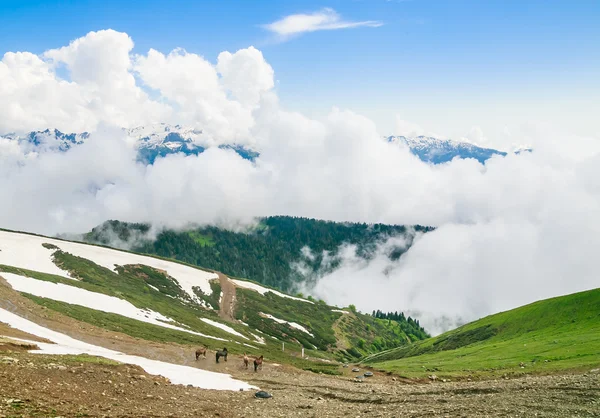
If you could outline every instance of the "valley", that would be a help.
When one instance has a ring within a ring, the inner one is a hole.
[[[326,417],[359,416],[532,416],[598,416],[600,387],[599,290],[595,290],[539,302],[483,319],[434,338],[416,342],[403,331],[400,323],[365,315],[350,307],[331,307],[320,301],[287,294],[267,286],[183,263],[98,246],[9,231],[0,231],[0,413],[7,417],[46,416],[194,417],[199,416],[244,417],[302,416]],[[245,352],[252,358],[264,354],[265,361],[262,370],[244,369],[242,358]],[[228,361],[215,362],[214,355],[224,346],[229,349]],[[196,360],[193,352],[200,346],[208,347],[207,357]],[[272,399],[255,399],[257,389],[270,392]]]

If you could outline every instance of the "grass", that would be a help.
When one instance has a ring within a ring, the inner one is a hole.
[[[298,367],[335,375],[331,365],[301,359],[299,355],[303,347],[306,355],[314,358],[351,360],[382,349],[404,343],[409,340],[404,333],[386,321],[378,320],[367,315],[332,312],[331,307],[320,301],[314,304],[281,297],[269,292],[263,295],[248,289],[237,289],[235,317],[247,323],[249,327],[238,324],[227,324],[247,337],[249,341],[241,339],[199,320],[203,317],[219,320],[217,312],[198,306],[181,288],[174,279],[163,272],[144,265],[130,265],[118,267],[116,273],[85,259],[62,251],[55,246],[45,243],[44,247],[55,250],[54,258],[57,265],[80,280],[73,280],[54,275],[0,265],[0,270],[55,283],[60,283],[126,300],[138,308],[156,311],[197,332],[258,346],[258,352],[271,360],[294,364]],[[212,347],[220,342],[180,331],[172,330],[117,315],[30,295],[25,295],[35,302],[80,321],[149,341],[172,342],[193,345],[203,344]],[[196,295],[218,312],[221,287],[217,279],[210,282],[213,293],[205,296],[195,288]],[[309,329],[314,337],[294,328],[260,317],[257,312],[264,312],[284,320],[297,323]],[[235,343],[229,344],[231,353],[254,352],[251,348]],[[266,337],[266,347],[255,343],[251,332]],[[342,315],[350,317],[334,334],[333,327]],[[336,332],[346,344],[343,350],[337,347]],[[210,237],[195,236],[209,245]],[[281,351],[281,342],[285,340],[285,352]],[[165,259],[195,268],[186,263]]]
[[[88,364],[108,365],[112,366],[121,365],[122,363],[109,359],[103,357],[99,357],[86,354],[72,355],[64,354],[66,355],[46,355],[37,357],[47,364],[51,363],[64,364],[74,364],[78,365],[83,363]]]
[[[62,277],[8,266],[0,265],[0,272],[5,271],[55,283],[60,283],[119,298],[126,300],[141,309],[146,308],[160,313],[188,327],[194,331],[213,336],[232,340],[233,335],[200,320],[201,316],[218,320],[218,316],[214,311],[203,309],[191,301],[189,297],[172,279],[161,272],[146,266],[130,265],[118,268],[119,274],[98,265],[86,259],[74,256],[60,251],[55,251],[55,262],[81,280],[66,279]],[[89,315],[83,315],[83,311],[74,311],[76,305],[72,305],[71,316],[77,319],[89,319]],[[231,325],[239,332],[252,339],[245,326]],[[115,321],[125,323],[125,318],[119,315],[109,314],[116,317]],[[140,321],[129,320],[136,324],[144,324]],[[81,313],[83,318],[75,317]],[[53,305],[58,309],[59,305]],[[153,289],[152,285],[159,290]]]
[[[378,369],[395,372],[407,377],[421,377],[434,373],[439,377],[460,377],[464,376],[483,377],[528,373],[549,373],[568,370],[584,370],[600,366],[600,289],[588,291],[536,302],[513,310],[492,315],[436,337],[420,342],[367,357],[364,362]]]
[[[201,234],[200,232],[196,231],[189,231],[188,234],[196,243],[203,247],[211,247],[215,245],[215,243],[211,236]]]

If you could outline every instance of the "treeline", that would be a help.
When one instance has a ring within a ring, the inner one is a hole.
[[[278,216],[263,218],[256,225],[244,232],[235,232],[213,226],[205,226],[183,231],[163,230],[153,240],[140,238],[151,229],[148,224],[130,224],[117,221],[109,221],[84,236],[86,241],[115,246],[114,240],[133,241],[130,247],[133,251],[157,255],[220,271],[231,276],[250,279],[287,292],[294,291],[295,284],[307,278],[294,266],[301,263],[304,272],[312,273],[326,269],[335,269],[340,261],[336,259],[339,247],[344,244],[356,245],[358,254],[366,259],[373,255],[378,243],[389,237],[406,234],[409,228],[399,225],[331,222],[297,217]],[[399,246],[390,250],[387,256],[391,259],[398,259],[407,249]],[[433,228],[416,226],[410,231],[427,232]],[[302,254],[305,247],[311,250],[310,254]],[[412,234],[407,234],[409,247],[412,239]],[[327,263],[322,262],[327,256]]]
[[[420,324],[419,321],[410,317],[406,318],[403,312],[383,312],[378,310],[372,312],[372,316],[378,319],[393,321],[397,322],[405,333],[410,336],[413,335],[415,340],[420,340],[431,337]]]

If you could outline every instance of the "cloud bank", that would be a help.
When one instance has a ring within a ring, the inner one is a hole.
[[[470,320],[542,298],[598,287],[596,248],[600,247],[600,140],[560,135],[550,129],[541,129],[530,139],[536,152],[490,159],[484,166],[473,160],[456,160],[436,167],[422,162],[407,150],[384,141],[373,122],[349,110],[333,109],[322,121],[282,108],[273,89],[274,70],[254,47],[220,54],[216,63],[180,49],[166,53],[152,50],[140,55],[132,54],[133,42],[127,34],[111,31],[92,32],[62,48],[50,50],[40,56],[25,52],[6,52],[0,64],[0,132],[54,128],[69,132],[86,130],[94,132],[86,143],[65,153],[49,151],[26,155],[16,142],[0,138],[0,227],[50,234],[85,231],[108,219],[147,221],[178,228],[188,223],[249,222],[256,216],[284,214],[343,221],[433,225],[438,229],[416,239],[412,248],[395,263],[384,257],[388,243],[382,243],[378,256],[366,263],[347,248],[340,269],[324,276],[309,291],[333,304],[354,304],[363,311],[375,309],[417,312],[423,324],[436,333],[456,322]],[[242,159],[234,151],[212,148],[197,156],[169,155],[148,166],[136,162],[136,152],[115,126],[133,126],[160,121],[193,125],[204,130],[218,141],[238,141],[255,145],[262,153],[255,163]]]

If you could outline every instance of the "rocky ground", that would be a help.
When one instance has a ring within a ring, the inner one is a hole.
[[[88,357],[36,355],[15,347],[3,345],[4,351],[0,353],[0,417],[286,417],[290,416],[305,417],[428,417],[435,416],[462,417],[471,416],[504,417],[600,417],[600,371],[573,375],[525,377],[516,379],[473,382],[434,382],[408,383],[387,375],[377,374],[361,383],[354,382],[349,372],[342,376],[324,376],[280,366],[265,365],[264,369],[256,373],[235,367],[234,376],[248,381],[273,394],[272,399],[255,399],[254,391],[236,392],[205,390],[171,384],[163,378],[146,374],[140,367],[119,364]]]

